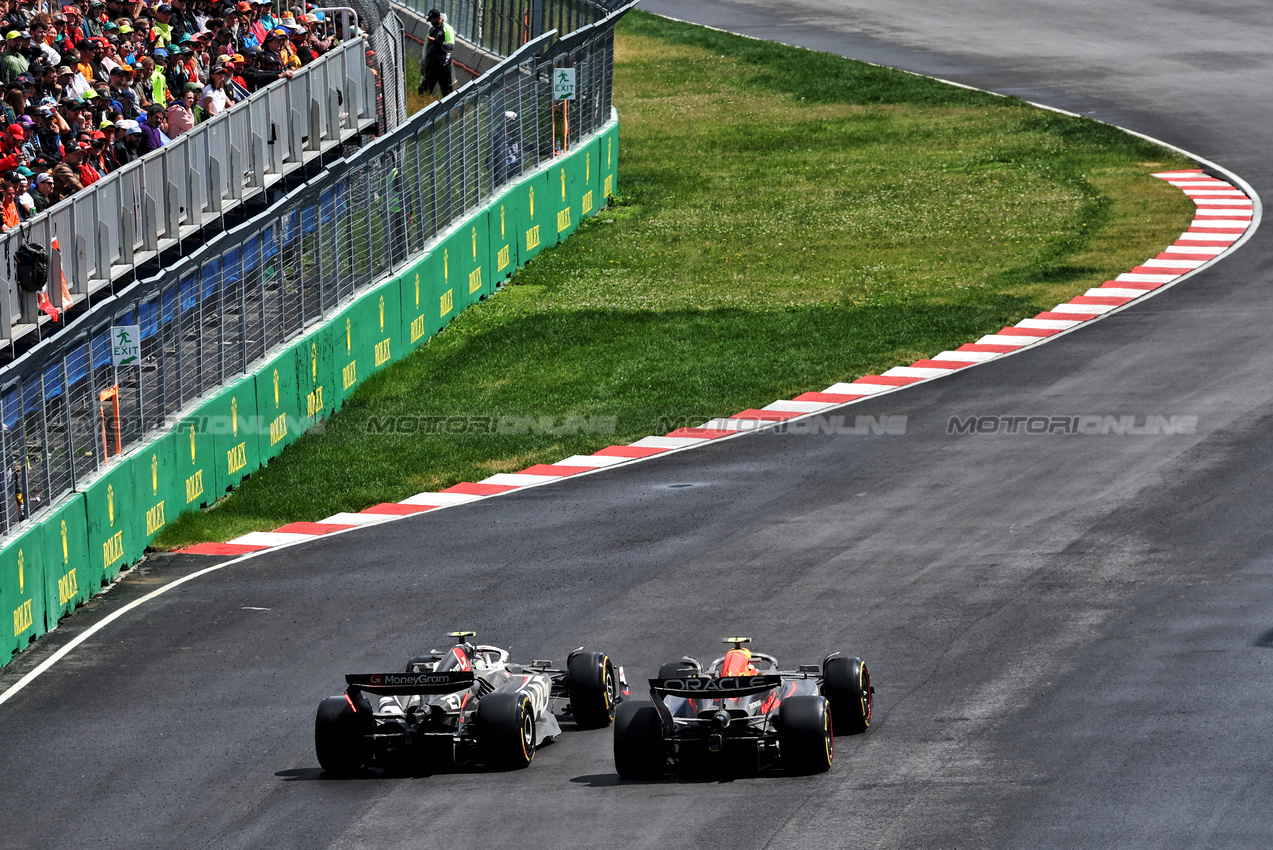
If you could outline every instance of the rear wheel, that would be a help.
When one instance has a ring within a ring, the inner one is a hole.
[[[835,657],[824,663],[821,692],[830,702],[834,727],[838,735],[859,734],[869,729],[873,705],[873,694],[868,669],[860,657]]]
[[[624,779],[651,780],[660,778],[666,770],[666,760],[663,738],[663,723],[658,713],[651,701],[626,701],[618,706],[614,720],[614,755],[616,771]]]
[[[780,706],[778,727],[780,752],[783,765],[788,773],[805,775],[825,772],[830,768],[833,757],[833,736],[831,714],[828,700],[823,697],[814,695],[798,695],[787,698]]]
[[[569,686],[571,709],[577,724],[585,728],[598,728],[611,725],[618,700],[618,681],[613,664],[604,652],[580,652],[568,659],[567,679]]]
[[[508,770],[525,768],[532,762],[535,752],[535,729],[533,708],[529,697],[523,693],[501,693],[489,694],[482,698],[478,706],[477,715],[479,752],[483,761],[488,767],[498,770]]]
[[[323,700],[318,709],[315,724],[315,747],[318,760],[324,771],[337,775],[346,775],[359,771],[370,763],[370,751],[362,724],[346,696],[333,696]]]

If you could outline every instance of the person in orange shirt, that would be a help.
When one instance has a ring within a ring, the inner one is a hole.
[[[6,177],[0,197],[0,218],[2,216],[3,232],[8,232],[16,229],[20,226],[22,219],[17,206],[17,193],[18,181],[16,172],[9,172]]]

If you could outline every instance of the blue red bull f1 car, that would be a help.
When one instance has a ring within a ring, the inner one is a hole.
[[[624,702],[617,710],[614,725],[614,755],[617,772],[624,778],[650,780],[675,770],[690,774],[755,771],[778,767],[793,775],[828,771],[833,760],[835,735],[864,733],[870,726],[874,692],[867,667],[860,658],[830,654],[818,665],[802,665],[793,670],[781,670],[775,657],[749,650],[750,637],[725,638],[732,648],[706,668],[691,656],[662,665],[657,678],[650,680],[650,700]]]

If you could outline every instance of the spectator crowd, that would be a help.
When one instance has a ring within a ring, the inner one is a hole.
[[[0,57],[0,81],[4,86],[0,127],[0,175],[4,180],[0,203],[4,232],[19,226],[23,221],[188,131],[202,121],[234,107],[257,90],[291,74],[336,45],[340,33],[331,31],[312,3],[282,12],[265,0],[169,0],[155,5],[119,0],[85,0],[65,7],[42,0],[0,0],[0,33],[5,41]]]

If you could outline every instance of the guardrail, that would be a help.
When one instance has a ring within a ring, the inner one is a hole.
[[[162,253],[318,157],[376,124],[378,99],[376,70],[367,61],[368,39],[361,37],[348,41],[299,71],[289,80],[281,80],[260,91],[242,105],[203,122],[164,147],[110,174],[11,232],[0,235],[0,270],[7,283],[0,291],[0,344],[10,343],[36,331],[51,318],[39,311],[35,294],[22,291],[14,283],[13,254],[24,241],[50,247],[56,237],[61,251],[51,253],[49,297],[55,307],[62,308],[59,269],[65,274],[73,300],[80,305]],[[392,72],[401,77],[400,63]]]

